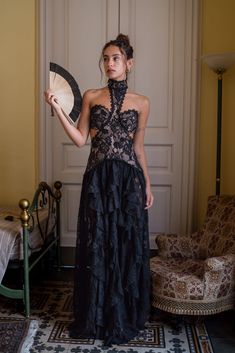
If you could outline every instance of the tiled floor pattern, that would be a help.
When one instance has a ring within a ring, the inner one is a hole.
[[[30,353],[58,352],[69,353],[77,353],[79,349],[67,343],[63,343],[61,339],[66,339],[67,335],[65,326],[63,320],[68,320],[68,311],[71,310],[71,303],[72,299],[71,295],[67,295],[66,300],[64,300],[63,308],[60,314],[60,322],[58,321],[53,332],[46,321],[53,319],[53,312],[55,309],[58,300],[61,300],[61,292],[55,289],[54,294],[55,301],[50,304],[48,311],[43,320],[42,317],[42,332],[36,339],[38,342],[37,350],[32,349]],[[211,340],[214,352],[215,353],[235,353],[235,311],[230,311],[206,317],[201,319],[205,324]],[[73,279],[73,269],[66,269],[59,272],[53,270],[46,273],[41,273],[34,275],[31,281],[33,287],[38,286],[39,281],[46,278],[50,282],[53,280],[60,281],[63,286],[62,282],[66,280],[69,284]],[[42,290],[39,296],[32,296],[32,308],[34,308],[40,317],[40,311],[42,311],[48,299],[48,293]],[[50,340],[54,341],[53,346],[56,342],[56,347],[46,350],[42,343],[40,346],[40,340],[47,335],[51,335]],[[19,300],[14,302],[9,299],[12,313],[14,316],[19,312],[20,306]],[[156,331],[155,335],[160,341],[160,333]],[[86,353],[90,352],[89,348],[84,348],[83,352]],[[2,311],[1,301],[6,299],[4,298],[0,299],[0,311]],[[98,353],[98,351],[93,350],[92,353]],[[67,290],[70,291],[69,286],[67,286]],[[188,353],[187,351],[183,353]]]
[[[32,310],[32,314],[31,319],[37,320],[39,326],[30,353],[46,353],[50,352],[65,353],[116,353],[120,352],[137,353],[164,353],[168,352],[175,353],[213,353],[207,333],[203,324],[193,325],[180,322],[160,322],[151,322],[146,330],[141,333],[138,338],[125,345],[110,347],[112,348],[103,347],[101,341],[91,339],[89,340],[70,340],[67,328],[72,319],[72,282],[56,281],[58,282],[44,281],[32,288],[31,304]],[[23,309],[16,300],[15,308],[12,299],[0,298],[0,316],[22,317]]]

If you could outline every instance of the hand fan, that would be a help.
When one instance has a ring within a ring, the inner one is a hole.
[[[81,111],[82,102],[82,98],[79,87],[76,81],[70,73],[58,64],[50,62],[50,74],[49,81],[50,79],[49,87],[54,93],[62,109],[64,114],[71,124],[75,123]]]

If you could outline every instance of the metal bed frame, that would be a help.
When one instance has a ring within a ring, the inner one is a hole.
[[[46,182],[40,182],[31,204],[27,199],[21,199],[19,202],[19,206],[21,210],[20,217],[22,227],[23,245],[23,260],[19,262],[23,268],[23,284],[21,289],[13,289],[0,284],[0,294],[8,298],[23,299],[25,310],[25,316],[30,317],[30,294],[29,273],[34,267],[54,245],[56,248],[57,267],[60,268],[60,207],[62,182],[56,181],[54,184],[54,192],[52,189]],[[32,256],[29,255],[29,242],[30,234],[37,223],[43,241],[43,246],[37,253],[33,253],[35,257],[32,261]],[[47,217],[44,226],[40,225],[39,210],[43,208],[47,210]],[[52,216],[55,218],[50,230],[50,221]]]

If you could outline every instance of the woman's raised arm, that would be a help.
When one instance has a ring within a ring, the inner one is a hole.
[[[86,91],[83,96],[82,109],[79,118],[77,126],[71,125],[64,114],[62,109],[57,100],[57,99],[52,90],[49,89],[44,93],[46,102],[52,107],[59,119],[66,133],[69,137],[78,147],[82,147],[86,143],[89,133],[89,127],[90,105],[90,90]]]

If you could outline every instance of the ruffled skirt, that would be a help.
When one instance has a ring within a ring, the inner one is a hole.
[[[74,313],[75,319],[70,328],[70,336],[79,338],[91,337],[103,339],[105,345],[125,343],[136,336],[139,330],[144,329],[145,322],[148,320],[150,300],[149,243],[148,226],[148,213],[145,209],[145,181],[142,171],[122,161],[114,160],[105,160],[84,175],[79,211],[74,294]]]

